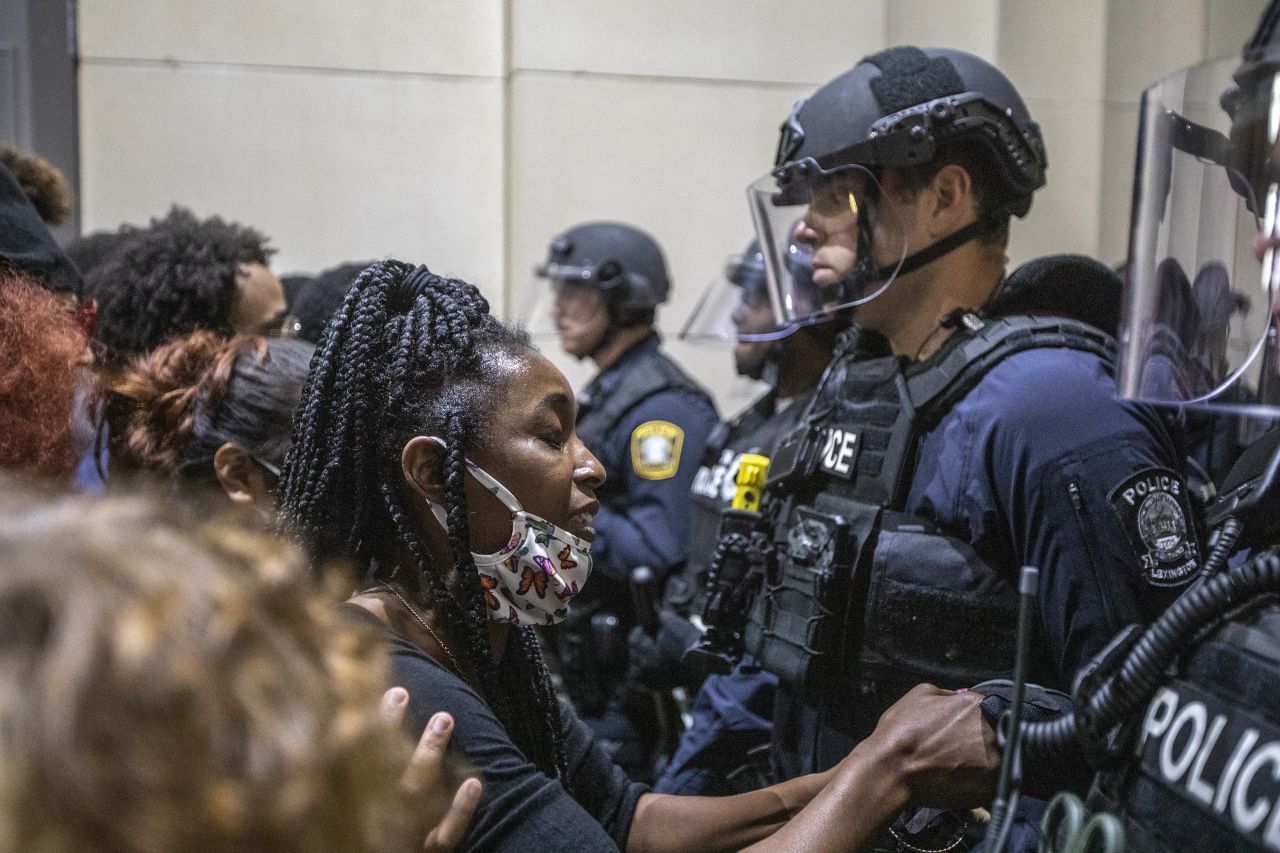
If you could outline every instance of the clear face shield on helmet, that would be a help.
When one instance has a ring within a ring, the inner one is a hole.
[[[1118,391],[1128,399],[1272,416],[1280,415],[1280,362],[1277,351],[1279,254],[1271,248],[1258,259],[1257,238],[1279,235],[1277,214],[1280,209],[1280,76],[1276,62],[1255,62],[1243,67],[1238,56],[1204,63],[1170,76],[1144,91],[1138,147],[1138,164],[1120,340]]]
[[[905,231],[881,201],[884,191],[872,171],[860,166],[844,166],[824,172],[808,159],[771,172],[748,186],[748,202],[764,261],[770,299],[778,326],[783,327],[819,322],[842,310],[864,304],[885,292],[894,280],[907,254]],[[807,282],[789,274],[788,264],[803,248],[810,252],[812,273]]]
[[[779,324],[775,316],[767,282],[762,253],[734,255],[727,259],[722,273],[709,283],[679,332],[678,339],[695,344],[718,344],[772,342],[788,337],[800,328],[802,323]],[[819,294],[812,281],[811,252],[807,246],[793,245],[785,264],[786,275],[791,277],[790,288],[813,314],[820,314],[822,306]]]
[[[536,343],[560,340],[568,343],[580,337],[595,335],[608,327],[610,320],[605,292],[611,280],[601,280],[600,271],[595,268],[552,263],[537,266],[520,305],[516,319]],[[616,271],[611,279],[618,279]]]

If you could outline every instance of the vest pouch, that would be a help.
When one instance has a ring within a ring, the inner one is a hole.
[[[677,569],[669,573],[664,588],[664,603],[683,616],[701,614],[705,593],[709,566],[715,553],[720,537],[721,514],[726,504],[695,492],[691,497],[689,530],[685,560]]]
[[[968,543],[945,535],[926,520],[885,510],[871,560],[861,637],[852,637],[846,659],[853,668],[849,675],[858,681],[908,686],[925,681],[951,690],[994,678],[1007,678],[1013,667],[1017,632],[1017,592],[1012,583],[980,557]]]
[[[775,563],[769,567],[746,630],[746,646],[760,661],[764,669],[776,675],[788,692],[808,699],[830,692],[838,684],[841,638],[846,628],[848,612],[848,592],[859,546],[866,541],[873,526],[873,515],[849,515],[834,511],[826,495],[819,495],[813,507],[791,504],[775,536]]]
[[[779,440],[771,458],[767,479],[767,488],[772,492],[789,492],[810,483],[812,476],[817,470],[822,448],[821,429],[817,424],[803,423],[793,429]]]

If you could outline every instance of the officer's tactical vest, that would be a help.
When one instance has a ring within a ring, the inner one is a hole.
[[[630,362],[621,380],[607,393],[594,394],[579,406],[576,432],[587,448],[596,453],[601,452],[610,431],[637,406],[654,395],[667,390],[681,390],[705,397],[706,393],[673,362],[659,351],[655,350],[643,357]],[[616,512],[626,508],[626,478],[622,472],[608,472],[609,476],[602,488],[596,492],[601,504]]]
[[[720,423],[709,436],[700,466],[691,489],[691,513],[685,564],[680,571],[667,579],[666,602],[683,615],[701,614],[705,590],[706,571],[716,549],[722,514],[732,503],[740,458],[745,453],[758,453],[770,457],[780,437],[790,431],[807,409],[812,392],[804,394],[792,400],[786,410],[778,413],[774,393],[770,391],[733,421]]]
[[[969,314],[970,328],[959,329],[928,362],[907,366],[895,357],[833,361],[803,422],[777,447],[770,472],[770,489],[782,497],[773,527],[774,552],[747,629],[746,645],[792,694],[814,701],[866,697],[859,707],[881,710],[920,681],[953,688],[1009,675],[1014,659],[1017,605],[1016,566],[991,567],[964,541],[943,533],[928,521],[902,512],[922,437],[997,364],[1016,353],[1033,348],[1068,348],[1092,353],[1112,362],[1113,339],[1089,325],[1056,317],[1013,316],[981,321]],[[1032,677],[1053,682],[1044,665]]]

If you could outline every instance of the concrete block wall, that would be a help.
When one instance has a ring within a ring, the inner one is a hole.
[[[1015,224],[1009,254],[1013,263],[1050,251],[1080,251],[1115,263],[1125,254],[1138,100],[1142,87],[1178,67],[1239,48],[1256,23],[1263,0],[799,0],[784,5],[770,0],[267,0],[79,0],[82,193],[85,230],[143,221],[176,202],[258,226],[274,238],[277,271],[312,271],[346,260],[395,256],[476,282],[503,312],[516,309],[551,236],[568,225],[594,217],[634,221],[663,242],[676,284],[672,301],[659,315],[671,351],[714,392],[724,413],[744,406],[754,389],[733,377],[727,350],[682,345],[673,338],[706,283],[751,236],[743,189],[770,166],[778,127],[793,103],[873,50],[900,43],[963,48],[998,63],[1019,86],[1047,137],[1050,179],[1027,220]],[[592,371],[544,346],[577,385]]]

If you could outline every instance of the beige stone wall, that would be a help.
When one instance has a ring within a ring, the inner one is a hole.
[[[1015,223],[1010,255],[1014,263],[1047,251],[1080,251],[1115,263],[1125,255],[1138,98],[1143,87],[1171,70],[1239,48],[1257,21],[1262,0],[699,0],[79,0],[83,211],[86,230],[146,219],[175,202],[257,225],[274,238],[278,271],[313,270],[345,260],[395,255],[477,282],[503,310],[516,306],[549,237],[565,226],[590,218],[617,218],[641,224],[664,243],[675,280],[673,299],[660,316],[672,352],[714,391],[725,412],[742,406],[752,389],[733,378],[727,351],[683,346],[672,339],[706,281],[751,237],[743,188],[770,167],[778,125],[794,102],[868,53],[898,42],[962,48],[997,62],[1019,86],[1047,138],[1050,179],[1027,221]],[[576,384],[591,372],[553,353]]]

